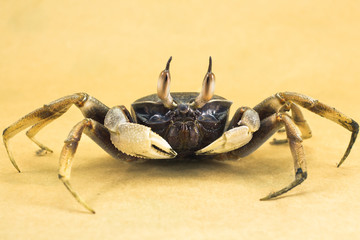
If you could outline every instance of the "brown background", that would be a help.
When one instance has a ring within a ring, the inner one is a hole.
[[[171,67],[173,91],[190,91],[199,90],[208,62],[208,55],[213,56],[213,69],[217,78],[216,93],[234,101],[232,112],[239,106],[253,106],[265,98],[279,91],[295,91],[310,95],[338,109],[359,121],[360,2],[356,1],[229,1],[157,1],[150,4],[145,1],[1,1],[0,6],[0,128],[4,129],[23,115],[54,99],[83,90],[110,106],[121,104],[130,105],[133,100],[155,91],[158,74],[164,67],[169,56],[174,56]],[[112,159],[87,137],[83,137],[76,155],[72,178],[73,185],[97,212],[96,216],[89,214],[74,200],[57,178],[58,159],[64,140],[71,128],[83,116],[73,107],[67,114],[40,132],[38,138],[55,152],[42,158],[35,155],[36,146],[27,139],[24,132],[15,137],[11,143],[15,157],[23,173],[18,174],[11,165],[4,148],[0,152],[0,239],[220,239],[260,238],[295,239],[354,239],[359,237],[360,216],[360,153],[357,141],[347,161],[338,170],[336,166],[346,147],[351,134],[338,125],[308,112],[304,112],[313,130],[313,138],[304,142],[308,163],[309,176],[306,182],[276,201],[260,202],[259,198],[288,184],[293,178],[292,160],[288,146],[272,146],[267,143],[251,156],[236,162],[152,162],[129,164]]]

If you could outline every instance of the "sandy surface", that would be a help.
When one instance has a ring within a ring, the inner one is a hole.
[[[198,91],[206,71],[209,55],[213,56],[213,70],[217,78],[216,93],[233,101],[232,114],[238,106],[253,106],[265,98],[279,91],[296,91],[312,96],[338,109],[359,121],[360,53],[360,3],[356,1],[325,1],[221,1],[186,2],[161,1],[151,4],[147,1],[4,1],[0,2],[0,106],[1,112],[0,129],[4,129],[25,114],[55,99],[77,92],[87,92],[109,106],[121,104],[128,106],[136,99],[156,91],[156,81],[169,56],[174,56],[171,68],[173,91]],[[57,178],[58,159],[64,140],[73,125],[83,118],[76,107],[40,132],[37,138],[53,149],[55,153],[40,157],[35,155],[37,147],[27,139],[24,131],[12,139],[11,147],[22,173],[17,173],[10,162],[3,147],[0,152],[0,239],[7,239],[244,239],[355,239],[359,237],[360,217],[360,159],[359,142],[355,143],[352,153],[340,169],[335,168],[350,139],[350,133],[340,126],[307,111],[303,111],[313,130],[313,138],[304,141],[309,177],[303,184],[276,201],[260,202],[259,198],[288,184],[293,178],[293,164],[288,146],[272,146],[267,143],[252,155],[237,162],[196,161],[170,162],[153,161],[131,164],[112,159],[86,136],[82,140],[75,158],[72,177],[73,186],[97,212],[94,216],[85,211],[72,197]]]

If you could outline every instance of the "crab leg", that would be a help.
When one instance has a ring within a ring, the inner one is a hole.
[[[279,112],[285,104],[291,103],[295,103],[311,111],[336,123],[342,126],[352,132],[351,138],[347,148],[342,158],[336,167],[338,167],[343,163],[349,154],[358,134],[359,126],[357,122],[340,112],[336,109],[318,101],[308,96],[297,93],[287,92],[282,92],[274,95],[266,99],[262,102],[253,108],[259,113],[260,119],[264,119],[269,116],[273,113]],[[305,126],[304,131],[307,130]]]
[[[5,129],[3,133],[3,141],[11,162],[20,173],[20,171],[9,148],[9,140],[19,132],[31,126],[33,126],[27,131],[26,135],[35,143],[42,149],[37,153],[49,152],[53,151],[35,139],[34,136],[44,127],[62,115],[74,104],[80,109],[85,117],[89,117],[99,122],[103,123],[106,114],[109,108],[94,98],[85,93],[78,93],[61,98],[43,106],[26,115]]]
[[[96,124],[89,119],[84,119],[76,125],[74,127],[65,141],[65,144],[61,153],[60,158],[60,165],[58,177],[73,196],[81,205],[94,214],[95,212],[77,193],[72,187],[70,183],[70,179],[71,169],[73,161],[73,157],[75,153],[82,134],[85,128],[91,128],[93,129]]]
[[[312,133],[310,127],[305,119],[299,106],[292,102],[287,101],[279,111],[280,112],[285,112],[291,110],[292,119],[293,121],[299,129],[300,130],[302,139],[307,139],[312,137]],[[274,138],[272,142],[269,142],[274,145],[286,143],[289,141],[286,139],[281,139],[279,140]]]
[[[107,152],[111,155],[116,158],[120,158],[127,161],[132,161],[137,159],[136,157],[132,157],[125,154],[120,151],[111,143],[109,130],[101,124],[92,119],[86,118],[74,126],[68,136],[66,140],[60,156],[59,166],[59,178],[63,183],[76,200],[84,207],[91,212],[96,213],[79,195],[72,187],[70,183],[70,179],[71,169],[73,162],[73,158],[77,149],[80,140],[83,132],[87,135],[93,140]]]
[[[359,129],[359,125],[352,119],[343,114],[334,108],[320,102],[308,96],[296,93],[286,92],[276,94],[282,101],[290,101],[294,102],[307,109],[340,125],[352,132],[351,138],[347,148],[342,158],[336,167],[339,167],[343,163],[349,154],[358,134]]]
[[[227,159],[228,160],[236,160],[240,157],[244,157],[252,153],[258,148],[280,129],[285,126],[285,130],[287,134],[287,137],[292,154],[294,162],[295,176],[295,180],[288,185],[284,188],[280,190],[270,194],[260,200],[266,200],[271,199],[283,194],[288,191],[300,184],[305,180],[307,176],[306,167],[305,156],[302,144],[301,145],[302,140],[300,134],[297,130],[293,121],[287,114],[283,113],[276,113],[267,117],[261,121],[260,127],[258,131],[254,132],[253,137],[249,143],[242,147],[233,151],[218,156],[219,160]]]
[[[49,117],[37,123],[30,128],[26,133],[26,134],[30,139],[32,141],[40,147],[40,150],[38,151],[37,152],[38,155],[42,155],[48,152],[52,153],[53,151],[49,148],[34,138],[37,133],[44,127],[63,114],[61,112],[60,114],[56,114],[52,117]]]
[[[285,129],[287,134],[287,137],[293,158],[294,162],[295,176],[295,180],[285,187],[278,191],[271,193],[267,196],[259,200],[268,200],[274,198],[283,194],[287,192],[302,183],[307,177],[306,164],[304,150],[302,144],[301,145],[302,140],[300,134],[298,133],[294,123],[293,122],[290,117],[285,114],[278,114],[276,117],[277,121],[281,122],[285,125]]]
[[[171,158],[176,156],[176,152],[173,151],[168,143],[158,135],[154,133],[147,127],[130,122],[126,115],[126,108],[119,106],[111,109],[105,120],[105,126],[90,118],[86,118],[73,127],[66,140],[60,156],[59,178],[64,184],[69,191],[80,204],[92,213],[96,213],[77,193],[72,187],[70,183],[70,176],[73,159],[83,132],[87,135],[107,152],[114,157],[129,161],[137,160],[139,158]]]
[[[293,120],[296,125],[299,129],[300,130],[302,139],[307,139],[312,137],[312,133],[310,127],[304,117],[302,113],[300,108],[294,103],[291,103],[290,110],[291,108],[292,118]]]

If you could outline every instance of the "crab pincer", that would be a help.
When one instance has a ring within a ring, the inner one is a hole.
[[[167,159],[176,157],[177,154],[165,140],[160,136],[154,132],[148,127],[139,124],[133,123],[123,123],[118,125],[115,131],[111,133],[111,140],[115,147],[124,153],[129,155],[141,158],[156,159]]]
[[[124,110],[121,106],[117,106],[110,109],[107,114],[105,118],[104,126],[109,130],[110,134],[110,138],[112,143],[117,149],[126,154],[132,156],[141,158],[158,159],[167,159],[176,157],[177,153],[173,150],[167,141],[157,134],[151,130],[151,128],[146,126],[135,123],[129,122],[130,120]]]

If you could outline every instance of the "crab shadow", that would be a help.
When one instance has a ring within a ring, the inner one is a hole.
[[[99,192],[105,193],[123,187],[128,184],[138,183],[144,185],[148,181],[159,181],[164,184],[174,184],[192,180],[206,182],[210,179],[214,181],[224,181],[240,183],[250,183],[252,188],[259,184],[264,185],[267,181],[270,184],[275,181],[283,181],[280,176],[283,178],[293,177],[293,169],[291,156],[289,152],[280,154],[276,156],[269,150],[258,154],[256,153],[247,157],[233,161],[221,161],[209,159],[205,160],[187,158],[171,160],[148,160],[133,162],[125,162],[111,161],[103,159],[86,166],[87,169],[95,169],[102,172],[98,177],[108,183],[101,184]],[[86,172],[86,168],[81,170]],[[285,180],[282,184],[287,184]]]
[[[166,178],[170,177],[175,178],[201,178],[201,176],[209,174],[226,174],[239,176],[251,176],[265,174],[270,172],[277,173],[282,172],[282,163],[276,163],[270,156],[265,158],[254,156],[250,156],[242,159],[227,161],[223,161],[208,159],[205,160],[201,159],[184,158],[171,160],[143,160],[132,162],[121,162],[115,161],[111,163],[108,160],[106,165],[102,165],[102,168],[106,168],[108,173],[111,174],[118,175],[120,171],[123,174],[130,176],[144,176],[158,178]],[[96,167],[95,168],[101,167],[99,166],[88,166],[88,168]],[[292,166],[290,160],[288,165]]]

